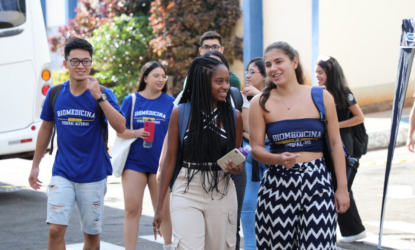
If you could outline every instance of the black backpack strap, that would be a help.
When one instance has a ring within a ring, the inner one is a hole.
[[[99,103],[97,101],[97,111],[98,115],[100,118],[100,126],[103,137],[105,147],[107,153],[109,149],[108,146],[108,125],[105,120],[103,111]],[[105,92],[105,87],[101,85],[100,86],[100,90],[103,95]]]
[[[51,88],[49,96],[49,101],[52,112],[53,122],[53,132],[51,140],[51,150],[50,148],[49,154],[52,155],[54,147],[54,139],[56,132],[56,126],[54,108],[55,104],[58,96],[63,86],[63,84],[57,84]]]
[[[241,92],[237,89],[239,88],[234,87],[230,87],[230,91],[231,97],[233,100],[235,107],[235,109],[240,110],[238,111],[242,112],[243,102],[243,98]]]

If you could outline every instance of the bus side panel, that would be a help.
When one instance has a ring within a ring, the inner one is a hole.
[[[26,1],[30,8],[32,28],[35,32],[33,32],[34,61],[35,72],[37,72],[36,79],[38,82],[36,90],[34,93],[35,102],[33,108],[33,119],[35,122],[40,121],[40,116],[44,101],[45,97],[42,93],[43,86],[48,85],[52,85],[52,81],[51,77],[46,81],[42,79],[42,71],[47,70],[51,73],[50,64],[51,60],[47,40],[47,35],[45,29],[43,18],[41,5],[40,1]]]

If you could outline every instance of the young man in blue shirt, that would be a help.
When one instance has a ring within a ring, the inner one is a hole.
[[[91,70],[93,49],[92,45],[83,39],[75,38],[66,44],[64,50],[65,55],[64,66],[68,69],[70,80],[64,82],[62,87],[57,96],[53,109],[50,102],[51,88],[46,97],[41,115],[43,122],[39,131],[35,154],[29,180],[30,186],[36,190],[40,188],[42,182],[38,179],[40,162],[50,141],[55,123],[58,136],[58,149],[53,167],[51,180],[48,189],[47,220],[49,227],[48,249],[65,249],[64,237],[69,221],[72,210],[76,202],[80,212],[81,220],[81,226],[85,237],[84,249],[99,249],[100,239],[99,234],[102,230],[102,225],[104,202],[104,198],[106,191],[106,176],[112,174],[112,168],[103,137],[98,109],[98,104],[102,110],[102,115],[107,127],[107,120],[117,133],[122,133],[125,129],[125,120],[111,90],[106,88],[103,94],[100,89],[100,85],[96,79],[89,75]]]

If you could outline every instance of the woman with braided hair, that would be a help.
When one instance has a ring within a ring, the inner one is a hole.
[[[178,108],[173,109],[168,131],[168,142],[167,153],[163,165],[161,175],[158,201],[153,223],[155,236],[160,230],[160,225],[163,219],[163,204],[169,184],[172,189],[172,196],[170,208],[173,227],[174,240],[173,245],[176,249],[185,250],[211,249],[224,250],[234,249],[236,244],[237,202],[235,187],[230,175],[242,173],[242,164],[235,166],[232,161],[228,161],[224,171],[216,164],[217,160],[242,143],[242,116],[232,108],[228,91],[230,87],[229,80],[229,72],[225,65],[217,59],[199,57],[192,62],[187,77],[188,81]],[[180,105],[190,107],[190,115],[189,120],[184,138],[180,138],[179,113]]]

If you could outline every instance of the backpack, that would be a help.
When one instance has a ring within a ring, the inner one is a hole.
[[[242,112],[243,102],[243,98],[241,93],[238,88],[234,87],[230,87],[230,92],[231,98],[232,98],[234,103],[235,109],[240,110],[238,111]]]
[[[192,103],[188,102],[187,103],[183,103],[179,105],[178,115],[178,119],[179,141],[179,147],[177,159],[176,164],[176,166],[173,173],[173,176],[170,182],[170,191],[172,191],[173,187],[174,184],[176,179],[179,174],[183,164],[182,154],[182,150],[181,149],[183,145],[183,142],[186,131],[190,117],[191,111],[191,104]],[[234,122],[236,128],[236,118],[237,116],[235,108],[233,108],[234,118]]]
[[[108,126],[104,118],[103,117],[103,111],[97,101],[97,109],[98,117],[100,117],[100,125],[103,137],[103,139],[106,151],[108,154]],[[52,87],[51,91],[50,89],[49,101],[51,108],[53,116],[53,122],[54,120],[55,122],[55,117],[54,108],[56,100],[63,86],[63,84],[57,84],[56,86]],[[53,152],[54,136],[55,138],[56,128],[56,123],[54,122],[54,127],[53,134],[51,140],[51,149],[49,153],[51,156]],[[100,86],[100,90],[103,95],[105,92],[105,87],[101,85]]]
[[[362,123],[355,126],[351,127],[352,136],[353,140],[353,154],[356,158],[360,158],[363,155],[367,153],[368,144],[368,140],[369,138],[366,132],[365,128],[364,123]]]
[[[319,86],[312,86],[312,98],[320,114],[320,120],[324,127],[324,133],[323,140],[324,144],[323,151],[323,155],[325,160],[325,164],[327,168],[331,174],[332,178],[332,184],[335,192],[337,188],[337,182],[333,160],[331,152],[332,152],[327,126],[328,122],[326,118],[325,108],[324,104],[323,93],[324,88]],[[348,189],[350,192],[353,182],[354,178],[357,172],[359,165],[359,160],[348,154],[343,143],[343,148],[345,157],[346,165],[346,173],[348,184]]]

